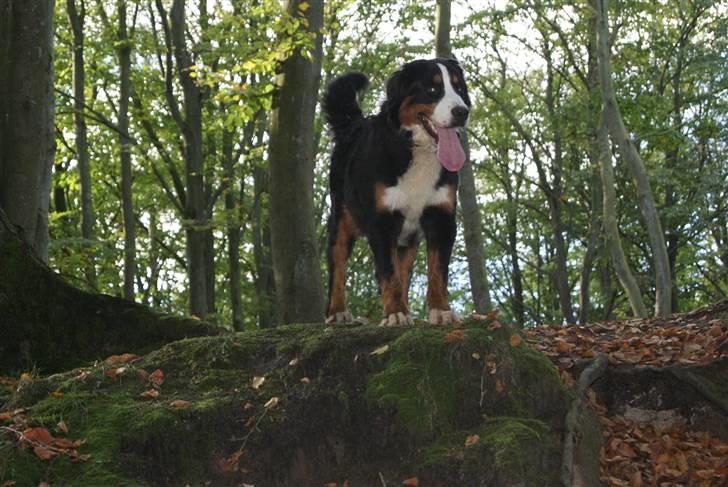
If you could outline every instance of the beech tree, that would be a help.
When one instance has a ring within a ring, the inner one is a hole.
[[[271,247],[279,313],[283,322],[311,322],[323,320],[324,298],[315,227],[312,188],[313,184],[314,136],[314,113],[320,78],[322,50],[323,0],[312,1],[288,0],[285,11],[292,18],[298,17],[311,35],[310,55],[299,47],[282,63],[281,71],[276,80],[277,88],[269,128],[270,139],[269,146]]]
[[[31,2],[20,0],[1,0],[0,5],[0,91],[0,211],[4,212],[11,223],[20,227],[24,239],[33,246],[41,259],[48,261],[48,211],[50,195],[50,181],[55,149],[54,133],[53,52],[53,26],[54,2],[50,0]]]

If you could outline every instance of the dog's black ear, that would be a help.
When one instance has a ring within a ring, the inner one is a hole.
[[[386,86],[386,99],[382,107],[382,111],[386,113],[388,120],[392,122],[395,126],[399,126],[399,108],[404,98],[404,74],[402,69],[399,69],[392,74],[388,80]]]

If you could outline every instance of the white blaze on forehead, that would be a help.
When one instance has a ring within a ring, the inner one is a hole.
[[[467,106],[460,95],[456,92],[452,85],[450,75],[447,69],[443,64],[436,63],[442,74],[444,90],[444,96],[436,105],[431,119],[437,124],[444,127],[452,126],[452,109],[459,106],[467,109]]]

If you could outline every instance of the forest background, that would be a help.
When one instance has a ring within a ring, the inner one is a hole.
[[[405,61],[434,55],[438,9],[452,8],[451,49],[466,71],[473,107],[468,133],[470,164],[462,174],[459,233],[451,267],[450,292],[460,313],[500,308],[503,319],[523,326],[557,322],[582,322],[687,310],[728,297],[728,119],[728,2],[707,0],[611,1],[608,24],[612,74],[607,72],[634,152],[622,146],[608,110],[601,116],[607,81],[599,75],[596,11],[606,2],[521,1],[431,2],[365,0],[294,1],[285,9],[278,1],[57,0],[54,15],[55,123],[56,142],[49,195],[48,240],[37,247],[52,268],[78,287],[135,300],[167,312],[187,312],[236,329],[270,326],[287,318],[277,302],[270,224],[279,220],[269,198],[272,187],[269,158],[281,140],[270,136],[281,63],[299,48],[314,60],[310,90],[297,96],[318,101],[327,82],[345,71],[362,71],[372,79],[363,101],[366,113],[377,112],[386,78]],[[330,138],[317,104],[313,124],[312,158],[301,168],[310,175],[299,181],[302,195],[311,194],[313,206],[300,217],[315,222],[315,261],[325,276]],[[348,273],[349,307],[355,315],[377,318],[381,313],[369,250],[363,240],[355,246]],[[424,259],[419,257],[411,290],[415,316],[424,316]],[[319,10],[322,37],[309,34],[315,18]],[[631,157],[637,154],[648,178],[642,180]],[[656,222],[663,248],[650,229]],[[657,213],[648,212],[650,196]]]

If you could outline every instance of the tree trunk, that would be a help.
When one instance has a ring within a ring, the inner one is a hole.
[[[283,62],[281,73],[276,80],[278,87],[270,117],[269,167],[270,173],[270,211],[272,254],[280,317],[283,322],[319,322],[323,319],[324,299],[314,220],[313,194],[314,114],[320,78],[322,51],[323,0],[306,1],[308,8],[300,9],[301,0],[287,0],[286,9],[291,17],[303,16],[308,22],[307,30],[315,35],[313,51],[310,58],[298,49]]]
[[[600,184],[598,151],[592,146],[596,145],[594,140],[591,140],[589,152],[590,190],[591,195],[590,202],[591,210],[589,226],[587,238],[587,248],[584,255],[580,276],[579,315],[579,324],[584,325],[590,322],[591,301],[590,296],[590,283],[593,266],[600,234],[600,216],[602,192]]]
[[[253,173],[254,183],[254,198],[252,214],[253,225],[252,229],[253,235],[253,248],[256,271],[256,282],[255,282],[257,302],[256,306],[259,326],[263,328],[272,326],[276,321],[275,309],[276,295],[273,271],[270,240],[270,228],[269,219],[264,216],[263,203],[269,193],[268,186],[268,176],[265,169],[256,166]]]
[[[599,149],[599,158],[603,197],[603,221],[606,245],[616,274],[629,300],[633,314],[637,317],[645,317],[648,313],[642,298],[639,287],[631,271],[623,250],[617,224],[615,180],[611,160],[611,153],[607,130],[604,122],[601,118],[597,130],[597,141]]]
[[[76,8],[76,0],[66,0],[67,12],[73,35],[73,94],[76,156],[78,164],[81,199],[81,235],[85,242],[85,247],[90,250],[86,256],[85,274],[88,284],[93,288],[97,288],[94,252],[91,243],[94,239],[94,213],[88,151],[87,130],[85,119],[85,83],[84,40],[85,4],[82,0],[80,12]]]
[[[203,155],[201,95],[200,90],[192,76],[194,65],[186,45],[186,28],[184,0],[174,0],[171,10],[168,30],[165,10],[160,0],[156,0],[156,4],[162,18],[167,46],[166,97],[174,118],[182,134],[184,149],[186,194],[184,205],[184,222],[186,237],[187,269],[188,276],[190,313],[201,318],[207,316],[208,306],[207,278],[206,265],[206,233],[208,224],[205,203],[204,178],[204,160]],[[184,118],[180,113],[172,87],[172,72],[171,51],[173,51],[176,62],[177,75],[182,87],[184,102]]]
[[[128,136],[129,126],[129,119],[130,79],[132,42],[128,39],[126,17],[126,0],[117,0],[119,23],[119,46],[118,51],[120,70],[120,94],[118,120],[120,151],[121,177],[121,190],[124,236],[124,275],[123,298],[134,301],[135,297],[134,285],[136,273],[136,229],[133,204],[131,158],[131,147],[132,143]]]
[[[474,310],[479,313],[485,313],[492,307],[485,266],[482,231],[482,219],[477,201],[474,177],[467,133],[463,131],[461,135],[461,141],[466,153],[466,162],[459,174],[459,197],[464,230],[463,234],[465,245]],[[443,58],[452,58],[450,39],[451,23],[451,0],[438,0],[436,10],[436,27],[435,34],[436,56]]]
[[[617,101],[612,81],[612,71],[610,59],[608,12],[608,0],[596,0],[597,32],[597,47],[601,95],[605,120],[612,140],[617,147],[622,158],[626,162],[632,176],[636,180],[638,203],[646,225],[653,257],[656,293],[655,304],[655,315],[664,316],[670,313],[672,292],[670,267],[662,228],[646,170],[642,160],[626,130]]]
[[[46,263],[48,236],[47,224],[50,193],[50,174],[55,151],[54,126],[53,67],[52,61],[53,43],[53,20],[54,4],[52,0],[30,2],[19,0],[0,0],[0,209],[4,210],[11,222],[22,229],[22,238],[33,247],[37,255]]]

